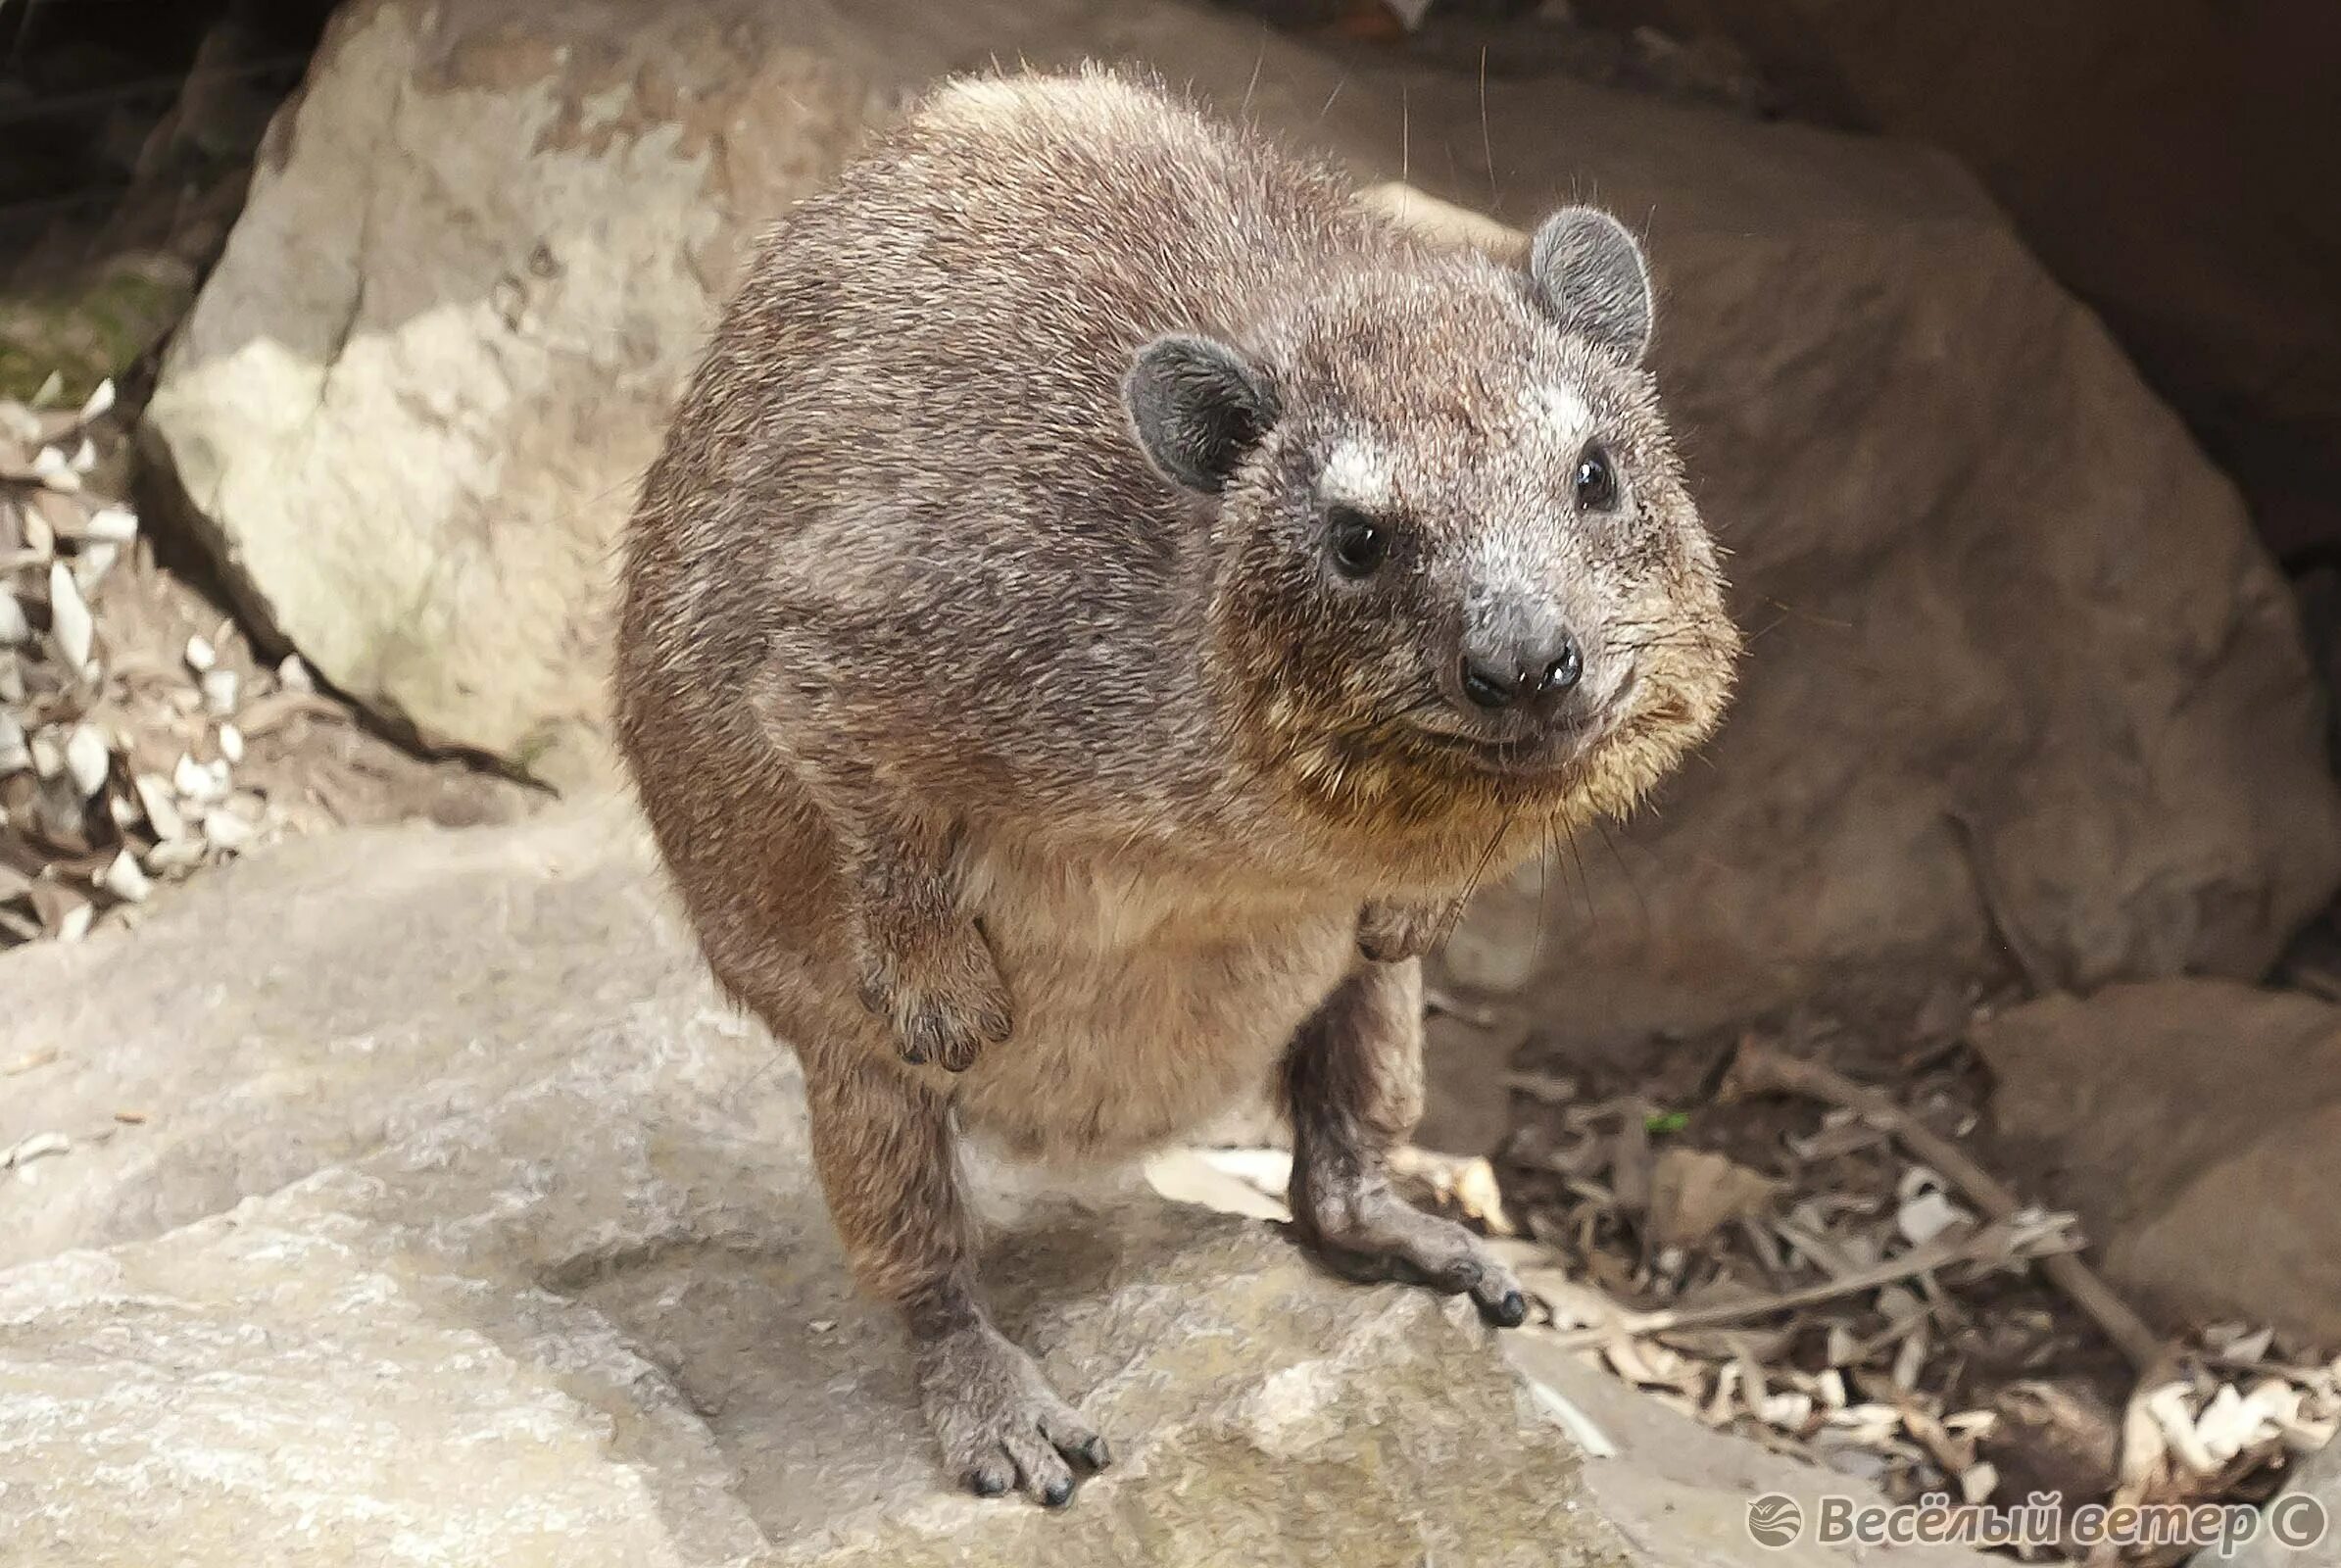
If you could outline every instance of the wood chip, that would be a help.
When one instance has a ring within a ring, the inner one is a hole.
[[[99,885],[122,901],[135,904],[144,902],[151,896],[152,884],[130,852],[125,850],[116,856],[99,877]]]
[[[184,837],[187,831],[168,782],[153,773],[140,773],[133,778],[133,791],[148,826],[159,841],[167,842]]]
[[[1660,1249],[1696,1248],[1730,1223],[1758,1216],[1771,1207],[1780,1193],[1780,1182],[1716,1152],[1671,1147],[1658,1155],[1652,1170],[1649,1220],[1652,1237]]]
[[[138,520],[135,513],[124,507],[109,506],[100,508],[90,514],[82,525],[82,538],[89,540],[117,545],[125,545],[134,541],[138,533]]]
[[[70,1152],[73,1146],[71,1138],[62,1133],[44,1132],[26,1136],[0,1153],[0,1169],[21,1168],[38,1159]]]
[[[240,688],[240,679],[235,669],[222,667],[209,670],[202,675],[200,684],[206,710],[216,717],[223,717],[235,710]]]
[[[65,769],[83,800],[94,798],[105,786],[111,767],[111,750],[104,735],[93,725],[85,722],[75,727],[70,734],[64,752]]]
[[[69,456],[55,446],[44,446],[34,456],[30,466],[32,475],[49,489],[66,494],[77,493],[81,488],[81,475]]]
[[[1904,1197],[1898,1205],[1895,1217],[1896,1230],[1910,1246],[1924,1246],[1951,1230],[1974,1225],[1975,1216],[1954,1202],[1939,1186],[1921,1187]]]
[[[61,561],[52,564],[49,576],[50,606],[53,636],[70,671],[78,676],[88,662],[94,643],[94,624],[85,602],[69,566]]]

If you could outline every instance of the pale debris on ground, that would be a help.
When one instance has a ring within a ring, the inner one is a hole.
[[[423,815],[450,825],[511,819],[536,804],[534,793],[455,760],[420,758],[362,726],[348,704],[318,689],[298,655],[262,657],[237,621],[157,562],[153,542],[125,500],[122,411],[106,382],[78,409],[0,401],[0,949],[33,940],[78,941],[105,919],[134,919],[156,888],[298,832]]]
[[[144,903],[155,884],[264,842],[281,826],[260,796],[237,787],[248,725],[268,726],[310,700],[309,681],[293,658],[260,691],[218,662],[213,638],[191,637],[176,669],[118,661],[91,609],[105,580],[139,543],[139,518],[123,501],[98,488],[99,421],[114,408],[114,385],[105,381],[79,409],[46,409],[0,400],[0,945],[42,938],[76,941],[108,907]],[[184,743],[166,762],[157,744],[171,739]]]
[[[1525,1333],[1544,1336],[1684,1415],[1911,1498],[1942,1494],[1970,1502],[2022,1503],[1987,1453],[2009,1424],[2071,1418],[2069,1396],[2049,1382],[2011,1383],[1990,1403],[1961,1407],[1952,1365],[1934,1353],[1932,1321],[1947,1298],[2043,1256],[2073,1253],[2082,1245],[2072,1216],[2031,1210],[1990,1222],[1962,1203],[1939,1172],[1906,1164],[1890,1195],[1791,1196],[1790,1185],[1705,1151],[1650,1148],[1650,1126],[1667,1118],[1634,1114],[1575,1184],[1590,1203],[1614,1206],[1617,1194],[1594,1177],[1640,1188],[1648,1235],[1668,1237],[1636,1275],[1636,1298],[1675,1296],[1681,1306],[1641,1311],[1588,1280],[1556,1238],[1531,1239],[1507,1211],[1491,1161],[1403,1148],[1391,1164],[1410,1197],[1472,1222],[1520,1276],[1538,1305]],[[2269,1330],[2219,1323],[2171,1352],[2168,1366],[2137,1389],[2107,1456],[2111,1492],[2065,1503],[2219,1500],[2257,1495],[2341,1429],[2341,1364],[2287,1361]],[[1271,1220],[1289,1219],[1290,1152],[1269,1147],[1171,1151],[1148,1163],[1148,1180],[1167,1197]],[[1775,1291],[1680,1287],[1725,1233],[1769,1254],[1776,1270],[1810,1282]],[[1876,1141],[1851,1115],[1831,1115],[1808,1152]],[[1789,1353],[1799,1337],[1824,1343],[1827,1365],[1812,1370]],[[1611,1107],[1585,1106],[1588,1127]],[[1580,1436],[1597,1453],[1599,1433]]]

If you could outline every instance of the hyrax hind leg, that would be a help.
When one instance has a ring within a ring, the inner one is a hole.
[[[1514,1276],[1462,1225],[1419,1210],[1390,1190],[1387,1155],[1413,1128],[1422,1111],[1421,975],[1419,961],[1362,962],[1300,1028],[1288,1050],[1282,1085],[1295,1138],[1291,1199],[1296,1233],[1336,1270],[1355,1279],[1403,1281],[1473,1296],[1484,1316],[1502,1326],[1517,1326],[1526,1316],[1526,1299]]]
[[[1075,1490],[1071,1459],[1094,1471],[1109,1462],[1108,1446],[1076,1410],[1050,1389],[1032,1360],[995,1328],[974,1293],[971,1223],[960,1193],[955,1138],[943,1097],[908,1073],[852,1044],[805,1055],[814,1157],[831,1212],[861,1287],[902,1308],[915,1347],[921,1402],[951,1473],[980,1495],[1000,1495],[1017,1484],[1049,1507],[1063,1505]]]

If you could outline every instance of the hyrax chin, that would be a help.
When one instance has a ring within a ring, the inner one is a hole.
[[[906,1313],[930,1419],[951,1471],[976,1491],[1062,1502],[1106,1444],[990,1322],[977,1292],[955,1145],[978,1131],[1028,1157],[1073,1162],[1134,1155],[1273,1079],[1293,1124],[1296,1231],[1344,1270],[1468,1293],[1499,1324],[1524,1316],[1517,1282],[1470,1234],[1392,1196],[1383,1160],[1420,1113],[1420,955],[1470,888],[1592,815],[1626,808],[1716,724],[1737,652],[1713,547],[1686,493],[1643,359],[1652,296],[1638,245],[1613,218],[1576,207],[1545,221],[1524,269],[1422,245],[1354,204],[1342,181],[1144,83],[1096,73],[950,84],[779,226],[723,320],[651,473],[629,534],[617,694],[622,747],[715,976],[803,1057],[820,1178],[860,1282]]]

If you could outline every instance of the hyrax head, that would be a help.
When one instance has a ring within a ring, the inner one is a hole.
[[[1342,820],[1414,824],[1478,815],[1575,817],[1626,808],[1715,725],[1728,693],[1739,639],[1725,611],[1717,554],[1686,492],[1644,359],[1653,302],[1640,247],[1613,218],[1578,207],[1547,220],[1519,270],[1474,256],[1415,252],[1327,276],[1304,296],[1274,301],[1233,340],[1171,335],[1141,349],[1124,385],[1133,432],[1155,467],[1210,511],[1216,563],[1214,648],[1238,694],[1242,733],[1317,809]]]

